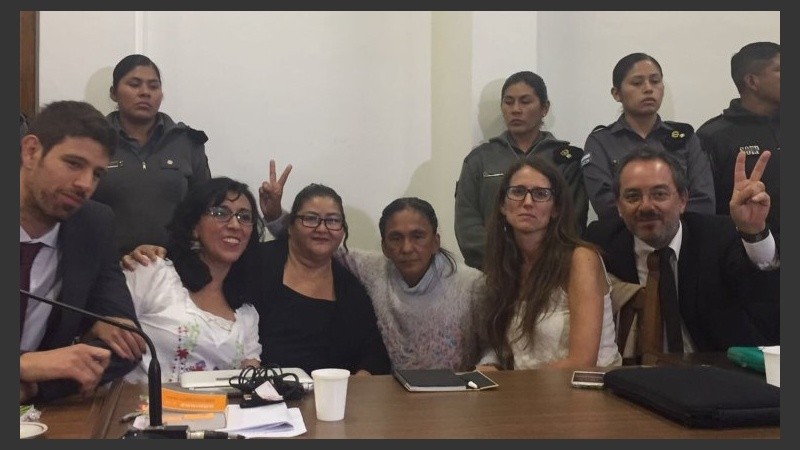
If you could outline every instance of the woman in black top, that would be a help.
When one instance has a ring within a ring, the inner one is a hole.
[[[299,192],[290,211],[288,229],[275,240],[262,244],[260,251],[261,263],[257,269],[261,281],[257,283],[255,306],[259,313],[260,339],[263,345],[261,360],[263,364],[276,364],[282,367],[300,367],[308,372],[320,368],[332,367],[348,369],[352,373],[389,374],[390,361],[379,331],[371,300],[365,289],[353,275],[332,257],[344,239],[346,250],[347,227],[341,197],[331,188],[318,184],[311,184]]]

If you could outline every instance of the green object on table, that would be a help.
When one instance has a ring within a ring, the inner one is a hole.
[[[727,356],[729,360],[740,366],[763,373],[765,373],[764,353],[757,347],[730,347],[727,351]]]
[[[28,411],[32,408],[32,405],[20,405],[20,416],[22,416]]]

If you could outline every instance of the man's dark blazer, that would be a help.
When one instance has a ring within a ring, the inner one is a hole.
[[[62,282],[58,301],[85,309],[103,316],[127,317],[138,323],[131,296],[120,268],[113,241],[114,225],[112,209],[106,205],[89,200],[61,224],[58,236],[58,242],[60,257],[57,270],[58,278]],[[47,329],[38,350],[48,350],[68,346],[93,325],[94,321],[77,313],[62,310],[54,306],[47,323]],[[77,392],[78,384],[71,380],[56,380],[39,383],[39,393],[36,400],[41,401],[65,396]],[[134,367],[136,363],[124,360],[112,353],[111,363],[104,373],[102,383],[123,376]],[[87,343],[107,348],[100,340]]]
[[[686,212],[682,215],[683,235],[678,264],[679,299],[681,316],[694,343],[696,351],[724,351],[731,346],[775,345],[779,343],[779,284],[780,270],[760,271],[749,259],[733,222],[729,216],[718,216]],[[624,281],[638,284],[633,235],[618,216],[593,222],[587,228],[585,238],[601,247],[604,261],[608,271]]]

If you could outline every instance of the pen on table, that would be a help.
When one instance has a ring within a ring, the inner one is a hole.
[[[119,422],[122,423],[128,422],[133,420],[137,417],[143,414],[143,412],[141,411],[134,411],[124,415],[120,418]]]
[[[187,439],[245,439],[245,436],[239,434],[223,432],[219,431],[203,430],[198,430],[196,431],[187,431]]]
[[[467,384],[468,387],[472,389],[478,389],[478,388],[477,384],[473,381],[469,381]]]

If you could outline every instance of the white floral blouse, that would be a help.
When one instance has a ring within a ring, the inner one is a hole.
[[[162,382],[178,382],[181,372],[238,368],[244,359],[260,359],[261,349],[258,334],[258,313],[251,304],[244,304],[235,311],[235,321],[230,321],[202,310],[196,306],[170,260],[159,259],[146,266],[139,266],[133,271],[125,271],[126,281],[132,296],[138,319],[144,331],[153,341],[161,368]],[[146,382],[151,355],[145,354],[140,364],[124,378],[130,382]]]

